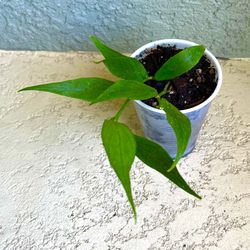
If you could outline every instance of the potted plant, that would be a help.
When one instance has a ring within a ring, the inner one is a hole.
[[[93,36],[90,38],[105,58],[98,63],[104,63],[108,70],[119,79],[115,82],[100,78],[82,78],[27,87],[18,91],[36,90],[53,93],[90,102],[92,104],[119,98],[125,98],[124,102],[114,116],[105,120],[103,124],[101,135],[104,147],[108,157],[110,164],[123,186],[136,220],[136,210],[133,198],[130,179],[130,170],[136,156],[147,165],[164,175],[168,179],[188,193],[200,199],[199,195],[189,187],[178,171],[176,165],[182,156],[189,153],[194,146],[200,128],[210,103],[219,90],[222,80],[222,75],[220,65],[213,55],[201,45],[182,40],[162,40],[147,44],[133,53],[131,57],[126,56],[110,48],[97,38]],[[119,121],[121,114],[131,100],[133,100],[146,137],[136,135],[124,124]]]
[[[170,81],[149,81],[149,85],[156,86],[158,92],[163,91],[165,86],[168,87],[164,97],[169,101],[180,109],[182,113],[188,117],[191,123],[192,129],[188,145],[183,156],[189,154],[194,148],[200,130],[211,103],[219,91],[222,83],[222,71],[219,63],[209,50],[205,50],[204,55],[200,60],[188,73],[178,76]],[[135,101],[135,107],[145,135],[153,140],[158,142],[165,148],[172,157],[176,157],[177,147],[176,138],[170,124],[166,122],[166,118],[165,111],[154,107],[158,103],[154,97],[144,102],[140,101]],[[149,43],[136,50],[132,55],[143,63],[152,76],[169,57],[184,48],[197,45],[189,41],[177,39],[165,39]],[[172,67],[179,67],[179,63],[174,61]],[[176,73],[178,71],[173,68]],[[163,72],[165,75],[167,72]],[[184,60],[184,58],[179,59]]]

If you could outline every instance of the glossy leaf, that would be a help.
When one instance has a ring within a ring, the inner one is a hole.
[[[142,100],[147,99],[153,97],[157,95],[157,91],[153,88],[143,83],[137,81],[127,80],[118,80],[118,81],[103,92],[93,103],[100,102],[113,99],[122,98],[127,98],[137,100],[137,99]]]
[[[134,80],[143,81],[148,78],[148,76],[147,72],[144,67],[139,61],[134,58],[123,56],[124,57],[119,57],[106,59],[105,58],[104,63],[111,73],[116,76],[125,79],[130,80]]]
[[[39,85],[27,87],[23,89],[19,90],[19,92],[22,91],[34,90],[39,91],[48,92],[65,96],[79,99],[89,101],[93,101],[109,87],[113,84],[113,82],[105,79],[97,78],[79,78],[79,79],[63,81],[64,82],[58,82]]]
[[[176,165],[184,153],[188,144],[189,139],[191,134],[191,124],[189,119],[183,114],[173,105],[166,100],[164,99],[160,99],[159,102],[160,107],[165,111],[167,120],[173,129],[176,136],[177,146],[177,150],[175,159],[172,165],[168,171],[171,171]]]
[[[136,147],[136,143],[134,137],[129,128],[125,125],[117,122],[112,119],[108,120],[105,120],[102,130],[102,139],[104,147],[108,156],[109,161],[117,176],[121,182],[125,190],[128,199],[132,208],[134,216],[136,220],[136,211],[133,199],[131,188],[130,175],[129,175],[131,167],[135,157]]]
[[[182,51],[172,57],[163,64],[161,68],[157,71],[155,75],[155,79],[159,81],[164,80],[170,80],[179,76],[185,73],[193,68],[199,61],[203,55],[205,50],[204,46],[200,45],[196,45],[198,46],[194,46],[183,49]]]
[[[143,162],[150,167],[162,174],[176,185],[188,193],[196,197],[197,198],[201,199],[201,197],[193,191],[182,177],[178,171],[177,168],[173,169],[171,172],[167,172],[167,169],[172,165],[173,161],[172,159],[162,146],[154,142],[153,141],[140,136],[134,135],[136,140],[136,156]]]
[[[129,80],[134,80],[143,81],[148,78],[148,74],[144,67],[139,61],[134,58],[129,57],[122,54],[110,48],[97,38],[93,36],[92,35],[91,39],[99,50],[103,55],[105,58],[103,62],[112,74],[118,77]]]
[[[97,48],[102,54],[105,58],[106,59],[113,57],[119,57],[124,56],[121,53],[110,48],[101,41],[101,40],[94,36],[90,36],[90,38]]]

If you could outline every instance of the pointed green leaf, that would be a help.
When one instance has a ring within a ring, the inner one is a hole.
[[[39,91],[48,92],[65,96],[79,99],[89,101],[93,101],[109,87],[113,84],[113,82],[105,79],[97,78],[79,78],[81,79],[70,80],[59,82],[45,84],[27,87],[23,89],[19,90],[19,92],[22,91],[34,90]]]
[[[166,61],[156,73],[155,75],[155,79],[159,81],[172,79],[181,75],[192,69],[199,61],[203,55],[205,50],[204,46],[200,45],[196,45],[198,46],[194,46],[183,49],[183,50]]]
[[[144,67],[139,61],[134,58],[123,56],[124,57],[109,58],[104,60],[104,63],[111,73],[116,76],[125,79],[130,80],[134,80],[143,81],[148,78],[148,74]]]
[[[136,210],[133,199],[131,188],[130,176],[129,173],[133,162],[135,157],[136,147],[136,143],[134,137],[129,128],[125,125],[117,122],[112,119],[110,120],[105,120],[102,130],[102,139],[104,147],[108,156],[109,161],[117,176],[121,182],[125,190],[128,199],[132,208],[136,220]]]
[[[176,136],[177,146],[177,151],[175,159],[171,167],[168,171],[171,171],[176,165],[184,153],[188,144],[189,139],[191,134],[191,124],[189,119],[183,114],[173,105],[170,103],[165,99],[160,99],[159,102],[161,108],[165,111],[166,115],[166,117],[170,125],[173,129]]]
[[[177,168],[173,169],[171,172],[167,172],[167,169],[172,165],[173,161],[172,159],[162,146],[152,141],[140,136],[134,135],[136,140],[136,156],[143,162],[150,167],[162,174],[176,185],[181,188],[188,193],[196,197],[197,198],[201,199],[201,197],[193,191],[182,177],[178,171]]]
[[[121,53],[110,48],[101,41],[101,40],[94,36],[90,36],[90,38],[97,48],[102,54],[106,59],[112,57],[117,57],[124,56]]]
[[[134,58],[129,57],[122,54],[110,48],[97,38],[91,35],[91,39],[99,50],[103,55],[106,58],[103,61],[106,66],[112,74],[118,77],[129,80],[134,80],[143,81],[148,78],[148,74],[144,67],[139,61]]]
[[[147,99],[153,97],[157,95],[157,91],[153,88],[143,83],[137,81],[127,80],[118,80],[118,81],[103,92],[93,103],[95,103],[113,99],[122,98],[127,98],[137,100],[142,100]]]

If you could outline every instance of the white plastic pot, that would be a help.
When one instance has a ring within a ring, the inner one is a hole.
[[[168,123],[164,111],[150,106],[146,104],[139,100],[135,100],[134,103],[136,110],[138,116],[145,136],[161,144],[168,152],[172,157],[175,157],[177,149],[176,140],[175,135],[170,125]],[[213,54],[206,49],[205,52],[206,57],[210,60],[216,71],[217,83],[216,88],[211,96],[206,100],[200,104],[194,107],[180,111],[184,114],[190,119],[192,126],[192,131],[187,148],[184,154],[185,155],[189,154],[194,148],[202,125],[211,103],[219,91],[221,87],[222,81],[222,72],[221,67],[217,59],[213,55]],[[176,39],[165,39],[149,43],[143,46],[134,52],[131,57],[137,58],[142,55],[146,49],[155,48],[159,45],[166,47],[170,45],[176,45],[177,48],[181,49],[192,46],[197,44],[189,41]]]

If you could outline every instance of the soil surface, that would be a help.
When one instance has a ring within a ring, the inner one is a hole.
[[[216,87],[217,82],[215,70],[208,59],[204,55],[195,67],[186,73],[172,80],[164,81],[160,81],[150,80],[146,82],[146,84],[153,87],[160,93],[164,88],[167,83],[169,84],[169,92],[162,96],[179,109],[182,110],[190,108],[196,106],[206,100],[214,91]],[[153,76],[162,65],[171,57],[181,51],[181,49],[178,49],[174,46],[163,47],[158,45],[157,48],[146,50],[143,54],[139,56],[139,61],[143,64],[149,75],[149,76]],[[143,102],[153,107],[157,107],[158,103],[155,97],[147,100],[143,100]]]

